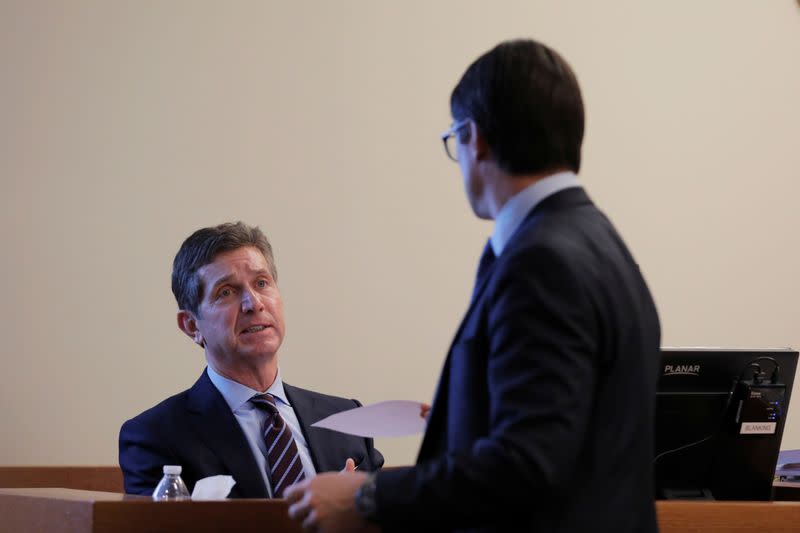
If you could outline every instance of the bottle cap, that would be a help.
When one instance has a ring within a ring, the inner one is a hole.
[[[163,467],[163,473],[166,474],[171,474],[180,475],[182,471],[182,467],[179,465],[166,465],[164,466]]]

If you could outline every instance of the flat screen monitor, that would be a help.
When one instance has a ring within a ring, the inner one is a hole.
[[[788,349],[662,348],[662,363],[656,398],[656,413],[654,469],[656,499],[772,500],[773,479],[798,360],[798,352]]]

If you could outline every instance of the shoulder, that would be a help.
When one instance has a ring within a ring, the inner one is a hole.
[[[121,434],[132,433],[157,431],[163,427],[170,427],[185,414],[188,391],[184,391],[168,398],[128,420],[124,422],[121,428]]]
[[[502,319],[509,312],[517,313],[523,307],[551,308],[561,310],[566,306],[583,309],[594,301],[594,294],[606,268],[605,252],[598,253],[597,246],[602,246],[588,225],[576,221],[574,217],[562,218],[560,213],[554,213],[540,218],[522,227],[499,257],[489,281],[484,300],[490,303],[492,309],[499,305]]]
[[[518,235],[514,243],[509,245],[497,261],[495,274],[492,279],[496,282],[532,278],[540,281],[566,279],[578,280],[585,279],[586,269],[592,269],[591,248],[580,233],[554,225],[551,231],[545,231],[540,227]]]
[[[602,265],[615,258],[622,242],[610,221],[595,205],[589,202],[567,209],[551,210],[531,216],[524,221],[500,257],[499,266],[508,273],[526,274],[536,272],[542,269],[569,277],[585,278]]]
[[[608,232],[611,228],[610,222],[600,210],[591,202],[566,209],[557,210],[553,209],[538,212],[534,211],[520,226],[509,245],[515,244],[517,248],[524,248],[532,246],[544,246],[558,250],[562,249],[566,250],[574,248],[576,244],[585,245],[587,241],[595,239],[597,235]]]
[[[312,401],[317,405],[328,406],[338,408],[338,410],[351,409],[362,405],[358,400],[342,397],[330,395],[298,387],[290,385],[284,382],[284,389],[290,401],[301,399],[305,401]]]

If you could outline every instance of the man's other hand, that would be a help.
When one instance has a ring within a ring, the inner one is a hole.
[[[341,470],[341,473],[349,472],[353,472],[355,471],[357,467],[356,467],[354,459],[350,458],[349,457],[346,461],[345,466],[343,470]]]
[[[431,405],[424,403],[423,402],[420,406],[420,417],[426,420],[427,423],[429,415],[430,414],[431,406]]]
[[[288,488],[285,493],[289,506],[288,511],[290,518],[300,523],[304,530],[325,533],[346,533],[350,532],[375,533],[381,531],[377,526],[367,523],[358,513],[355,508],[355,492],[365,481],[368,474],[361,472],[345,471],[338,473],[324,473],[302,481]]]

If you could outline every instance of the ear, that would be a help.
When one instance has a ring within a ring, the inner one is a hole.
[[[197,325],[197,319],[191,311],[181,310],[177,314],[177,321],[179,329],[192,339],[196,343],[202,347],[205,347],[205,342]]]
[[[485,160],[490,158],[490,151],[485,138],[481,131],[477,128],[477,124],[472,120],[470,120],[469,127],[470,127],[469,148],[472,157],[477,161]]]

